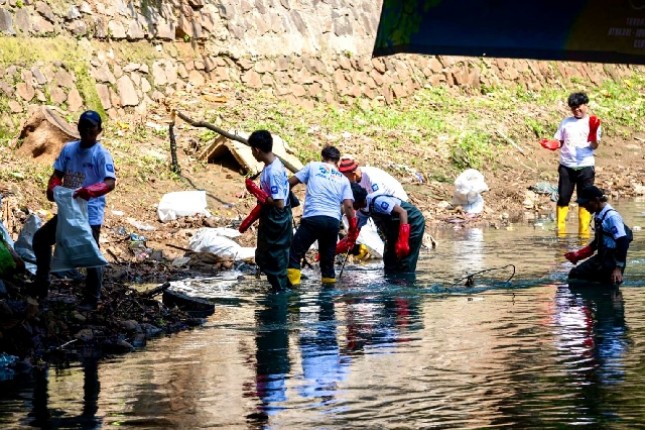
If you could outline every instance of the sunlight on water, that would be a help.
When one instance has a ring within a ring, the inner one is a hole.
[[[0,426],[4,429],[35,427],[66,428],[221,429],[474,428],[497,427],[531,429],[582,427],[631,429],[643,426],[645,405],[641,359],[645,351],[645,257],[644,234],[638,230],[629,255],[626,284],[619,290],[596,288],[570,288],[565,281],[570,265],[561,254],[585,243],[574,234],[556,238],[552,224],[514,226],[512,230],[485,228],[432,231],[440,246],[424,255],[415,286],[384,283],[380,265],[348,265],[335,288],[321,289],[314,271],[298,291],[270,295],[264,283],[241,273],[228,273],[219,278],[194,280],[175,287],[213,299],[217,310],[203,327],[151,342],[146,349],[132,355],[97,362],[88,361],[58,372],[51,368],[33,379],[4,385],[0,397]],[[645,224],[645,203],[617,205],[631,226]],[[474,287],[464,286],[466,275],[491,269],[474,277]]]

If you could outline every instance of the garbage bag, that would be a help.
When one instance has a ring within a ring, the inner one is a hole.
[[[30,214],[27,218],[14,245],[14,249],[16,252],[22,259],[25,263],[26,270],[35,275],[36,271],[36,258],[33,249],[33,237],[36,231],[41,227],[42,221],[36,214]]]
[[[474,169],[467,169],[460,174],[456,179],[454,184],[455,188],[452,203],[456,205],[461,205],[465,212],[475,214],[482,213],[484,206],[484,199],[480,194],[489,190],[488,186],[485,181],[484,176],[478,171]]]
[[[182,216],[191,216],[201,214],[210,217],[211,213],[207,210],[206,191],[182,191],[168,193],[163,196],[158,206],[157,211],[160,222],[172,221]]]
[[[255,255],[255,247],[243,247],[229,238],[221,235],[228,233],[224,230],[204,227],[198,230],[191,239],[189,245],[190,249],[196,252],[208,252],[220,257],[229,258],[236,260],[244,260],[253,259]]]
[[[87,202],[80,198],[73,198],[74,190],[60,186],[54,189],[54,198],[58,207],[58,217],[56,229],[56,243],[51,268],[52,273],[70,270],[79,267],[95,267],[109,264],[101,253],[96,242],[93,237],[91,228],[88,221]]]

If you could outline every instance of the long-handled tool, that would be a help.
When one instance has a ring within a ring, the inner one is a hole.
[[[344,269],[345,266],[348,260],[351,250],[351,249],[347,251],[345,259],[341,267],[340,273],[338,277],[339,280],[342,276]]]

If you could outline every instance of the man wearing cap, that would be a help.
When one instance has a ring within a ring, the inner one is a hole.
[[[594,151],[598,148],[601,134],[600,119],[587,113],[589,100],[588,96],[582,92],[576,92],[569,96],[567,102],[573,115],[562,120],[552,140],[544,139],[540,141],[542,146],[553,151],[560,149],[560,155],[558,191],[559,196],[556,208],[556,217],[557,229],[558,233],[564,233],[566,228],[566,218],[568,213],[570,201],[575,187],[578,193],[585,187],[594,185],[595,175],[595,166]],[[591,215],[585,208],[579,207],[578,215],[579,227],[579,235],[588,236],[590,227]]]
[[[339,171],[345,175],[351,182],[357,183],[366,190],[367,194],[378,193],[393,196],[403,201],[408,201],[408,197],[401,184],[396,179],[386,172],[379,168],[366,166],[361,167],[358,162],[349,156],[343,156],[340,160]]]
[[[304,204],[302,219],[291,244],[287,274],[288,280],[292,287],[299,286],[301,278],[301,269],[300,262],[312,244],[317,240],[320,259],[320,267],[323,284],[333,284],[335,280],[334,264],[336,247],[341,217],[340,204],[344,207],[350,226],[348,234],[349,241],[354,245],[358,236],[358,224],[353,207],[353,197],[350,184],[347,178],[337,170],[337,165],[341,155],[338,149],[332,146],[326,146],[321,153],[323,162],[311,162],[289,179],[289,184],[291,188],[302,182],[307,186]]]
[[[566,253],[564,257],[574,264],[583,259],[588,259],[572,269],[569,274],[569,280],[578,280],[593,281],[617,285],[621,284],[623,280],[623,275],[626,265],[626,258],[629,244],[633,238],[631,230],[625,225],[621,216],[611,205],[607,203],[607,198],[602,190],[594,186],[588,186],[578,193],[577,204],[594,214],[595,232],[594,240],[588,245],[576,251]]]
[[[79,140],[67,143],[62,149],[54,164],[54,171],[50,178],[47,189],[47,198],[53,202],[53,189],[58,186],[75,189],[73,197],[88,200],[88,217],[94,238],[98,245],[101,226],[103,222],[106,200],[105,195],[115,188],[116,180],[114,163],[110,154],[97,139],[102,130],[102,119],[96,111],[86,111],[80,117],[78,123]],[[49,275],[51,259],[51,246],[55,244],[56,234],[57,216],[54,216],[34,234],[33,245],[37,266],[35,285],[35,293],[40,298],[46,298],[49,287]],[[88,268],[82,306],[95,309],[101,293],[103,273],[101,268]]]

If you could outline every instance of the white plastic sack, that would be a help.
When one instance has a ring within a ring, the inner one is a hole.
[[[16,252],[22,259],[25,263],[26,270],[35,275],[36,271],[36,258],[33,249],[33,237],[36,231],[40,228],[42,223],[40,218],[35,214],[30,214],[27,218],[23,226],[18,238],[15,243],[14,248]]]
[[[453,198],[453,204],[462,206],[465,212],[474,214],[481,213],[484,207],[484,199],[480,194],[489,190],[488,186],[485,181],[484,176],[478,171],[474,169],[467,169],[457,177],[454,184],[455,188]]]
[[[190,249],[196,252],[208,252],[220,257],[229,258],[236,260],[244,260],[253,259],[255,255],[255,247],[243,247],[227,237],[222,236],[222,233],[231,233],[226,231],[228,229],[210,228],[200,228],[191,239],[189,245]]]
[[[384,252],[384,243],[379,234],[376,226],[371,218],[369,218],[366,224],[361,229],[356,243],[365,245],[368,249],[370,254],[373,258],[382,259]],[[343,223],[346,229],[347,229],[349,225],[346,216],[343,214]]]
[[[96,242],[93,237],[91,228],[89,224],[87,209],[87,201],[80,198],[73,199],[74,190],[60,186],[54,189],[54,198],[58,207],[58,216],[56,230],[56,244],[51,267],[51,272],[58,272],[70,270],[80,267],[95,267],[109,264],[101,253]]]
[[[162,222],[172,221],[182,216],[191,216],[201,214],[210,217],[211,215],[207,209],[206,191],[182,191],[168,193],[163,196],[159,204],[157,209],[159,220]]]

